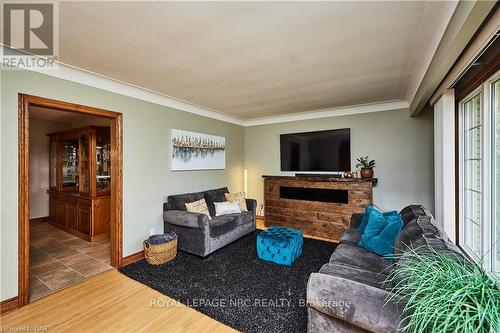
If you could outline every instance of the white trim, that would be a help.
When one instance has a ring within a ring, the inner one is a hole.
[[[484,149],[484,134],[483,135],[484,127],[484,98],[483,85],[480,85],[459,102],[459,181],[459,243],[463,249],[469,256],[479,262],[481,258],[466,244],[464,236],[465,233],[464,228],[464,171],[463,163],[464,159],[463,135],[464,131],[463,125],[464,111],[464,105],[477,95],[481,94],[480,102],[481,108],[481,122],[483,129],[481,133],[482,146],[481,149]],[[484,150],[482,152],[483,158],[481,162],[482,163],[481,168],[482,175],[481,176],[481,186],[484,190]],[[484,205],[481,209],[481,228],[484,224]],[[481,252],[483,249],[484,235],[481,235],[481,246],[480,244]],[[484,191],[482,193],[482,201],[485,201]]]
[[[314,110],[306,112],[295,113],[277,116],[258,118],[245,121],[245,126],[253,126],[289,122],[332,117],[339,116],[353,115],[357,114],[404,109],[409,109],[409,103],[404,100],[392,100],[381,102],[364,104],[351,106]]]
[[[491,132],[492,143],[491,148],[491,173],[492,177],[491,182],[491,192],[492,204],[490,209],[491,219],[493,222],[491,223],[490,236],[489,240],[492,246],[490,250],[491,254],[491,258],[489,261],[491,266],[491,270],[494,275],[498,275],[497,272],[500,271],[500,267],[496,267],[496,252],[500,245],[500,240],[495,238],[498,232],[495,225],[498,225],[496,210],[497,209],[494,203],[498,202],[499,198],[496,187],[495,181],[498,182],[496,178],[496,171],[498,166],[496,164],[497,159],[496,154],[497,146],[495,128],[500,125],[497,121],[496,116],[496,110],[493,109],[495,106],[493,99],[493,84],[500,79],[500,70],[487,81],[489,86],[490,92],[491,114],[490,120],[492,121]]]
[[[228,115],[221,112],[163,94],[123,81],[119,80],[70,65],[59,62],[57,69],[46,70],[42,68],[33,67],[25,68],[24,69],[65,80],[119,94],[186,112],[246,127],[260,125],[332,117],[393,110],[409,108],[409,103],[404,100],[393,100],[371,103],[315,110],[246,120]]]
[[[455,173],[455,139],[454,126],[449,125],[455,123],[455,97],[454,90],[452,89],[444,92],[434,106],[434,160],[435,208],[435,212],[434,216],[436,221],[444,230],[453,243],[457,243],[456,236],[456,231],[455,198],[456,194]]]
[[[490,240],[491,236],[491,225],[492,221],[491,217],[492,191],[492,182],[493,178],[491,173],[492,155],[492,147],[494,147],[492,140],[492,115],[494,112],[491,108],[491,78],[483,84],[483,106],[484,110],[483,121],[484,126],[483,133],[483,171],[483,189],[484,195],[482,216],[484,223],[482,223],[482,253],[485,254],[492,249]],[[491,260],[485,260],[482,265],[487,272],[491,272],[492,265]],[[486,254],[485,258],[489,258]]]
[[[463,213],[463,201],[464,203],[463,194],[463,180],[464,176],[463,167],[463,161],[464,157],[463,150],[463,113],[464,108],[463,106],[466,99],[459,102],[458,123],[458,179],[458,191],[459,195],[458,206],[458,227],[459,237],[458,242],[460,246],[465,243],[463,223],[464,214]],[[465,251],[465,245],[464,248]]]
[[[218,120],[243,126],[245,122],[241,119],[237,118],[191,103],[178,99],[144,88],[122,81],[117,80],[109,77],[78,68],[67,64],[59,63],[58,69],[54,70],[45,70],[38,68],[29,68],[29,70],[46,75],[89,86],[119,94],[156,104],[199,115]]]
[[[489,223],[485,224],[483,235],[484,240],[483,253],[487,253],[484,265],[487,272],[494,272],[494,268],[495,252],[496,246],[495,241],[498,242],[495,238],[494,229],[493,225],[496,223],[496,198],[495,177],[496,167],[495,163],[496,159],[496,141],[494,127],[496,123],[495,117],[496,115],[496,110],[494,110],[493,95],[493,84],[500,79],[500,71],[498,71],[484,82],[485,98],[484,106],[489,112],[485,117],[485,125],[488,124],[485,128],[485,165],[484,169],[485,173],[485,191],[488,195],[488,199],[484,204],[485,221],[492,221]]]

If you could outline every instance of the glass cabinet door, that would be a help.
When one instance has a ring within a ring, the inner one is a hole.
[[[61,153],[62,175],[62,190],[75,190],[78,186],[78,139],[67,139],[61,141],[60,147]]]
[[[100,129],[96,131],[96,188],[97,192],[105,192],[110,191],[111,187],[111,177],[110,172],[111,168],[110,151],[110,134],[109,129]]]
[[[90,131],[82,131],[79,138],[80,142],[80,192],[85,193],[90,193],[90,143],[89,145],[90,139]]]
[[[49,188],[52,190],[56,190],[57,182],[57,140],[55,137],[51,137],[49,146],[50,152],[49,169],[50,167],[49,174]]]

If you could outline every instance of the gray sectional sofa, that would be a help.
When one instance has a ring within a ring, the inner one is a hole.
[[[363,216],[362,214],[353,214],[350,229],[345,230],[338,245],[331,257],[329,262],[322,266],[319,272],[311,274],[307,286],[308,332],[373,332],[386,333],[397,332],[402,308],[392,303],[386,304],[388,294],[387,287],[383,282],[392,268],[392,264],[384,258],[357,245],[363,234],[357,230]],[[445,233],[435,225],[432,215],[423,206],[411,205],[401,210],[404,226],[395,243],[395,251],[398,256],[408,249],[418,249],[426,245],[453,255],[463,256],[461,250],[450,241]]]
[[[252,199],[246,199],[248,211],[240,214],[229,214],[216,217],[214,202],[224,202],[225,198],[224,194],[229,193],[228,188],[222,188],[200,192],[182,194],[169,196],[164,204],[164,231],[169,232],[174,231],[178,236],[178,249],[203,257],[244,236],[252,232],[256,229],[256,201]],[[207,216],[202,214],[186,212],[185,203],[193,202],[202,199],[203,197],[206,201],[212,220],[209,220]]]

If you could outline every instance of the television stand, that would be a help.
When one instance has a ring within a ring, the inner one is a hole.
[[[272,225],[277,225],[302,230],[306,235],[317,236],[339,242],[342,232],[350,226],[350,218],[353,213],[362,213],[366,205],[372,203],[373,185],[377,182],[376,178],[363,179],[359,178],[337,178],[330,175],[321,175],[315,174],[306,176],[264,176],[264,215],[266,227]]]

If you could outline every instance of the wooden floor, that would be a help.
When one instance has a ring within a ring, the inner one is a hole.
[[[256,221],[256,228],[262,230],[263,230],[267,229],[264,218],[260,216],[257,216]],[[338,242],[336,242],[330,238],[328,238],[317,236],[305,234],[303,236],[306,238],[308,238],[326,241],[329,242],[336,243]]]
[[[151,333],[160,332],[237,332],[231,328],[154,290],[119,273],[115,268],[97,275],[87,280],[35,301],[22,308],[0,316],[0,331],[11,332],[33,331],[42,332],[91,332],[102,333],[147,332]],[[258,218],[257,223],[259,229],[265,229],[264,221]]]
[[[195,310],[176,302],[164,295],[119,273],[116,269],[101,273],[88,280],[35,301],[20,309],[7,313],[0,317],[0,331],[10,332],[33,331],[33,327],[38,327],[38,332],[115,332],[119,333],[130,332],[235,332],[233,329]]]

